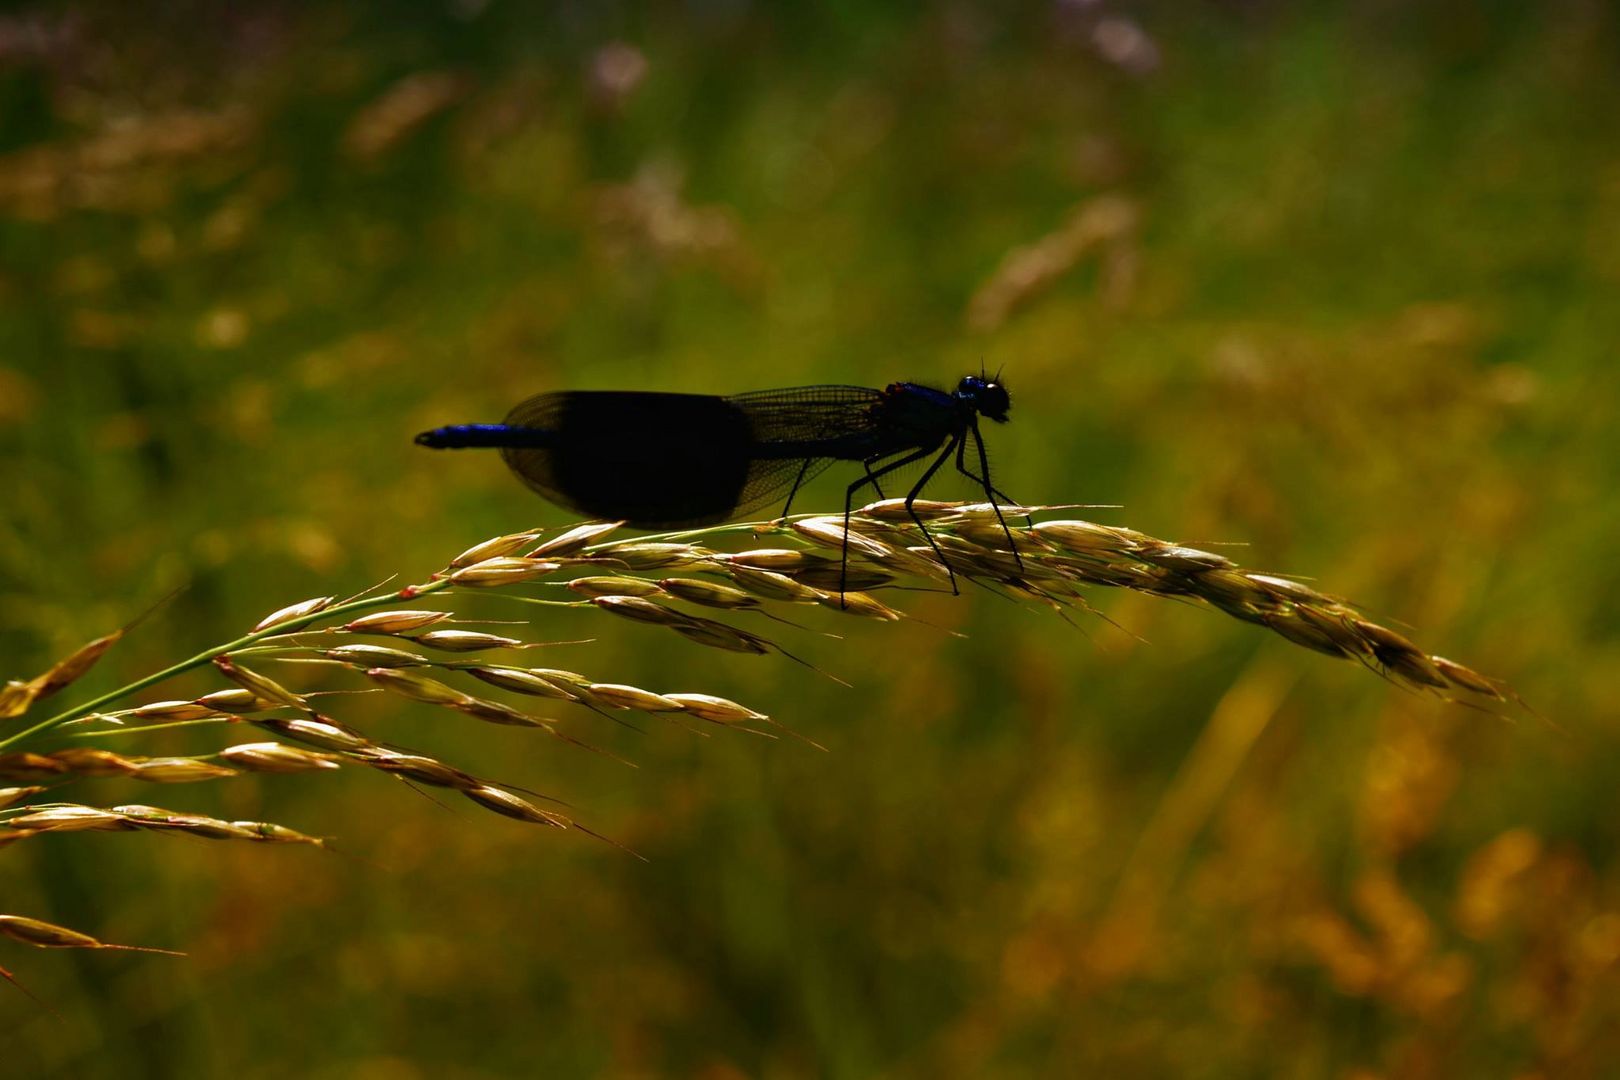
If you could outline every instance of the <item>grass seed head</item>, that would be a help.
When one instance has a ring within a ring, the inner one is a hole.
[[[1292,643],[1338,658],[1348,658],[1352,655],[1335,636],[1325,631],[1317,624],[1301,616],[1298,609],[1291,608],[1263,614],[1258,618],[1265,626]]]
[[[103,947],[102,942],[88,934],[38,920],[14,915],[0,915],[0,934],[19,942],[41,948],[77,948],[98,949]]]
[[[1464,690],[1499,700],[1506,700],[1507,696],[1505,689],[1501,684],[1462,665],[1442,657],[1430,657],[1438,673],[1453,685]]]
[[[729,566],[739,566],[781,573],[801,571],[820,566],[832,565],[836,570],[837,562],[820,555],[793,548],[773,548],[769,549],[756,549],[735,553],[714,554],[713,559]]]
[[[624,618],[655,625],[677,627],[690,624],[693,619],[664,605],[642,597],[628,596],[605,596],[592,598],[589,602],[600,609]]]
[[[603,557],[617,561],[633,571],[686,567],[702,562],[708,553],[701,548],[691,544],[648,542],[622,542],[603,549],[597,553]]]
[[[365,671],[367,677],[386,689],[417,701],[444,706],[459,706],[471,700],[470,696],[440,681],[413,671],[387,668],[372,668]]]
[[[432,666],[433,662],[426,657],[400,649],[364,644],[349,644],[325,651],[322,655],[331,660],[359,667],[383,667],[398,668]]]
[[[170,700],[152,703],[134,708],[130,711],[129,715],[144,719],[159,719],[180,721],[211,718],[223,715],[221,711],[193,701]]]
[[[837,561],[806,568],[792,573],[792,579],[801,584],[815,589],[819,592],[837,592],[841,587],[853,591],[861,591],[892,584],[898,576],[885,570],[865,565],[852,564],[842,574]]]
[[[520,639],[479,632],[458,630],[435,630],[411,639],[420,644],[445,651],[462,652],[518,647],[524,644]]]
[[[496,587],[530,581],[549,575],[559,569],[561,564],[551,561],[532,558],[506,557],[496,557],[455,570],[447,577],[456,585],[467,587]]]
[[[577,526],[539,545],[528,553],[529,558],[544,557],[548,558],[574,554],[618,529],[622,523],[618,522],[596,522]]]
[[[77,747],[53,752],[49,756],[64,766],[67,771],[86,778],[102,778],[133,775],[137,770],[137,766],[127,759],[110,751],[84,747]]]
[[[303,709],[308,707],[303,698],[269,677],[240,665],[227,656],[216,656],[213,661],[215,667],[224,675],[252,694],[280,705]]]
[[[318,747],[325,750],[344,751],[355,751],[373,746],[370,740],[347,726],[323,717],[302,717],[287,719],[273,718],[255,719],[255,725],[299,742]]]
[[[44,792],[48,788],[39,785],[0,787],[0,809],[4,809],[25,801],[40,793]]]
[[[183,783],[226,778],[238,775],[237,770],[192,758],[180,757],[131,758],[134,769],[133,776],[143,781],[161,783]]]
[[[793,521],[789,528],[812,542],[841,551],[847,550],[850,555],[876,560],[893,553],[888,546],[859,533],[852,527],[846,530],[841,520],[830,517],[816,517]]]
[[[580,697],[556,679],[528,669],[505,667],[474,666],[462,669],[468,674],[491,685],[516,693],[557,700],[577,701]]]
[[[453,558],[448,565],[450,569],[457,569],[490,559],[511,555],[530,544],[541,535],[542,530],[536,529],[523,532],[494,537],[475,545]]]
[[[332,604],[335,598],[331,596],[314,598],[284,607],[267,616],[253,627],[252,632],[257,633],[319,612]]]
[[[235,715],[257,713],[281,707],[281,703],[265,698],[245,688],[235,688],[213,692],[194,700],[194,704],[207,709],[211,713],[223,713]]]
[[[134,828],[121,814],[101,808],[75,804],[69,804],[45,808],[28,814],[10,818],[4,824],[11,829],[27,829],[42,832],[105,831],[127,831]]]
[[[740,589],[695,578],[665,578],[658,583],[665,592],[674,597],[696,604],[725,609],[739,609],[757,607],[761,603],[757,598]]]
[[[128,804],[110,808],[112,812],[118,814],[127,822],[138,828],[155,831],[177,831],[211,840],[259,840],[252,830],[240,827],[233,823],[199,814],[177,812],[139,804]]]
[[[771,651],[769,643],[756,635],[710,620],[693,619],[682,624],[672,625],[671,629],[695,643],[724,650],[759,655],[764,655]]]
[[[488,784],[462,790],[463,794],[471,800],[495,812],[522,821],[565,829],[572,825],[571,820],[562,815],[541,809],[524,799],[506,790]]]
[[[683,711],[683,705],[674,699],[635,687],[621,684],[593,683],[588,688],[592,699],[597,703],[607,707],[653,713]]]
[[[25,781],[51,778],[67,772],[69,767],[64,763],[51,756],[22,751],[0,754],[0,779]]]
[[[885,621],[899,621],[902,615],[898,612],[864,593],[851,591],[840,594],[830,592],[824,593],[820,601],[823,606],[850,614]]]
[[[393,610],[374,613],[359,617],[343,625],[341,629],[354,633],[367,633],[393,635],[409,632],[449,618],[451,612],[428,610]]]
[[[463,713],[488,722],[510,726],[531,727],[551,727],[551,721],[531,716],[509,706],[468,695],[465,700],[448,706]]]
[[[880,521],[895,522],[911,522],[913,512],[925,521],[937,520],[960,514],[961,510],[960,504],[945,501],[921,499],[914,500],[908,510],[905,498],[888,498],[871,503],[855,511],[857,515]]]
[[[219,751],[219,757],[246,771],[280,774],[339,768],[339,764],[327,755],[276,742],[269,741],[234,745]]]
[[[1130,531],[1080,520],[1041,521],[1032,528],[1037,535],[1064,550],[1079,555],[1117,555],[1129,553],[1134,547]]]
[[[377,770],[431,786],[462,790],[478,786],[482,783],[477,777],[427,756],[381,747],[373,747],[350,755],[356,760]]]
[[[751,721],[766,721],[769,717],[730,700],[712,695],[696,693],[671,693],[662,696],[677,703],[689,714],[716,723],[727,724]]]
[[[821,596],[821,590],[801,583],[783,574],[739,564],[724,564],[724,570],[739,587],[753,595],[764,599],[797,603],[817,603]]]
[[[607,596],[648,596],[657,595],[662,591],[658,585],[645,579],[620,575],[602,575],[576,578],[567,583],[566,587],[572,591],[588,597]]]
[[[235,821],[228,824],[240,833],[250,834],[249,838],[262,842],[271,843],[303,844],[322,848],[326,848],[326,842],[323,838],[311,836],[285,826],[269,822]]]

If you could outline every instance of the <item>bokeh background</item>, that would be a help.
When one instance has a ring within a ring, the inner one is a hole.
[[[1552,1077],[1620,1075],[1620,563],[1620,371],[1620,25],[1601,1],[767,4],[733,0],[649,4],[435,0],[419,3],[24,3],[0,16],[0,673],[22,678],[186,584],[75,693],[106,689],[236,633],[285,602],[426,573],[482,537],[568,517],[528,495],[491,456],[419,451],[412,434],[444,421],[495,419],[528,393],[576,386],[727,392],[810,382],[953,381],[967,370],[1005,368],[1014,423],[990,432],[1000,485],[1026,501],[1123,503],[1097,519],[1208,545],[1356,599],[1433,650],[1509,680],[1547,720],[1510,720],[1420,697],[1206,610],[1107,594],[1081,629],[981,592],[904,600],[928,625],[817,620],[844,640],[789,634],[798,651],[854,684],[847,690],[778,658],[737,657],[564,611],[533,632],[597,640],[554,658],[606,681],[720,693],[755,705],[829,747],[574,721],[638,770],[504,729],[365,698],[344,709],[363,728],[567,798],[582,819],[647,856],[425,800],[377,775],[299,776],[153,789],[107,780],[80,796],[268,819],[342,839],[344,855],[140,834],[45,836],[0,852],[0,908],[189,956],[40,952],[0,941],[0,958],[48,1008],[0,984],[0,1073],[19,1076],[1039,1076]],[[206,753],[219,734],[180,731],[128,749]],[[842,505],[831,473],[804,508]],[[215,689],[200,677],[159,696]]]

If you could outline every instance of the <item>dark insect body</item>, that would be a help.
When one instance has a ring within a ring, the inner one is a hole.
[[[728,397],[657,392],[569,391],[541,394],[517,405],[501,424],[456,424],[421,433],[415,442],[433,448],[499,447],[506,463],[529,487],[553,502],[592,517],[622,521],[639,528],[666,530],[694,528],[719,523],[787,494],[781,516],[787,516],[799,487],[836,461],[861,462],[866,474],[846,488],[845,532],[856,493],[868,485],[882,498],[881,478],[912,463],[934,457],[905,497],[906,508],[955,583],[954,573],[911,505],[934,475],[954,455],[956,470],[980,485],[1001,522],[1011,550],[1017,554],[997,501],[1013,502],[992,485],[978,418],[1005,423],[1011,401],[996,378],[968,375],[950,392],[902,381],[882,389],[829,385],[756,392]],[[976,452],[974,464],[965,458],[970,439]]]

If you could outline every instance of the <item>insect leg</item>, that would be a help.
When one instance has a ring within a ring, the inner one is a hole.
[[[868,480],[876,492],[880,500],[886,498],[871,469],[871,460],[863,460],[863,466],[865,469]]]
[[[986,487],[987,483],[986,478],[974,472],[966,465],[964,456],[966,448],[965,443],[958,448],[957,454],[956,467],[960,473],[981,486]],[[1022,505],[1020,502],[994,486],[988,486],[987,490],[995,497],[1011,505]],[[982,450],[982,442],[979,442],[979,435],[975,424],[974,433],[976,441]],[[1024,515],[1031,526],[1035,523],[1030,515]],[[990,501],[995,502],[993,497]]]
[[[907,494],[905,504],[907,511],[938,559],[947,570],[954,595],[960,594],[954,573],[921,519],[914,509],[913,502],[933,475],[962,443],[964,437],[962,433],[958,432],[930,465],[918,481]]]
[[[791,505],[797,491],[803,482],[807,471],[813,459],[807,457],[803,462],[800,470],[791,488],[784,508],[780,516],[785,519],[788,515]]]
[[[999,492],[991,484],[987,455],[978,426],[977,417],[973,416],[970,428],[976,446],[982,474],[979,478],[1005,535],[1018,566],[1022,571],[1022,560],[996,499]],[[1015,505],[1015,501],[1001,494],[1003,499]],[[958,467],[961,468],[961,452],[959,451]],[[965,469],[961,469],[966,475],[973,476]]]
[[[885,465],[874,472],[870,466],[875,458],[863,460],[867,475],[847,487],[844,516],[844,537],[841,554],[840,579],[840,606],[844,607],[843,595],[846,590],[848,537],[852,503],[855,493],[864,486],[870,485],[875,488],[879,479],[883,476],[929,455],[933,451],[929,446],[909,454]]]

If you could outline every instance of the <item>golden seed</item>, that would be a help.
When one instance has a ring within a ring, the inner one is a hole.
[[[676,543],[633,542],[616,544],[597,552],[601,557],[617,561],[632,570],[646,570],[688,566],[703,560],[705,554],[703,550],[692,545]]]
[[[531,543],[541,535],[542,530],[536,529],[523,532],[498,536],[475,545],[460,554],[450,561],[448,565],[451,569],[457,569],[490,559],[510,555]]]
[[[342,629],[356,633],[399,634],[433,624],[449,617],[450,612],[427,610],[395,610],[374,613],[357,618],[343,625]]]
[[[665,578],[658,583],[669,595],[697,604],[728,609],[757,607],[761,603],[758,599],[739,589],[695,578]]]
[[[473,587],[491,587],[531,581],[555,572],[561,566],[557,562],[530,558],[496,557],[457,570],[449,575],[449,580],[458,585]]]
[[[254,626],[252,632],[257,633],[288,622],[319,612],[331,604],[335,598],[331,596],[314,598],[284,607],[267,616]]]
[[[252,694],[285,706],[307,708],[303,698],[267,676],[239,665],[227,656],[216,656],[213,661],[215,667],[224,675]]]
[[[470,696],[439,681],[412,671],[387,668],[372,668],[365,671],[366,676],[385,688],[417,701],[433,704],[450,706],[459,705],[471,700]]]
[[[466,797],[496,812],[518,820],[560,828],[568,828],[572,823],[568,818],[542,809],[516,795],[488,784],[462,790]]]
[[[588,688],[594,701],[609,707],[654,712],[682,711],[683,705],[670,698],[635,687],[619,684],[592,683]]]
[[[728,699],[700,693],[672,693],[663,696],[670,700],[676,702],[692,715],[699,718],[722,724],[769,719],[766,715],[757,712]]]
[[[662,591],[657,584],[641,578],[612,575],[578,577],[567,583],[566,587],[575,592],[589,597],[614,595],[623,596],[645,596],[656,595]]]
[[[146,719],[190,720],[207,718],[222,715],[220,711],[192,701],[171,700],[152,703],[129,710],[131,716]]]
[[[581,525],[567,531],[541,544],[528,553],[529,557],[550,557],[573,554],[599,539],[618,529],[622,523],[618,522],[600,522]]]
[[[420,644],[446,651],[458,652],[519,646],[524,643],[519,639],[484,633],[458,630],[440,630],[429,632],[411,639]]]
[[[232,745],[219,752],[220,757],[244,769],[257,772],[274,773],[294,773],[320,769],[336,769],[340,766],[328,756],[276,742],[261,742]]]

